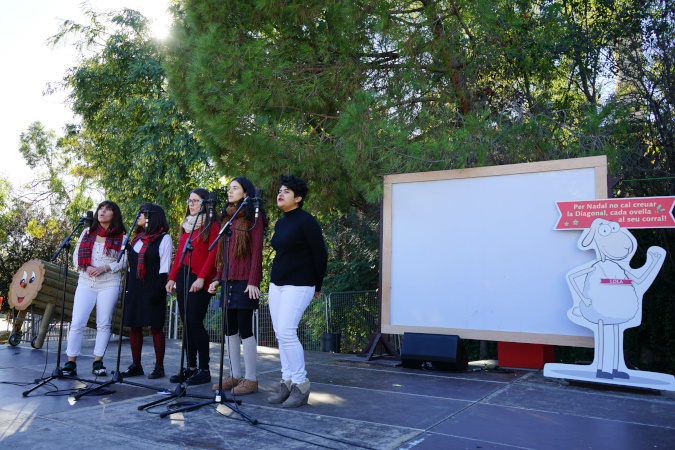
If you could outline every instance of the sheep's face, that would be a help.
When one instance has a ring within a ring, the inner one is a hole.
[[[600,225],[595,236],[595,240],[599,250],[605,257],[605,259],[614,260],[621,260],[626,259],[631,256],[634,251],[634,243],[627,234],[622,231],[619,224],[615,222],[608,222],[610,223]]]

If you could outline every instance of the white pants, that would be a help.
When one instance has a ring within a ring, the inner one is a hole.
[[[270,283],[269,292],[269,308],[275,334],[279,344],[279,350],[282,369],[282,380],[290,380],[295,384],[303,383],[306,378],[306,374],[303,348],[297,336],[297,329],[302,315],[314,296],[315,286],[294,286],[290,285],[280,286]]]
[[[96,313],[97,331],[94,352],[94,356],[103,357],[111,334],[110,329],[112,315],[120,293],[121,288],[119,285],[115,287],[108,287],[99,289],[79,285],[76,290],[74,297],[72,319],[68,336],[67,347],[66,354],[70,357],[76,357],[80,355],[81,346],[83,338],[83,331],[93,308],[96,306]]]

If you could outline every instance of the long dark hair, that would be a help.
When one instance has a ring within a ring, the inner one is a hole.
[[[240,184],[246,196],[253,198],[255,195],[255,187],[251,181],[244,177],[236,177],[231,181],[235,181]],[[255,220],[255,207],[254,202],[250,201],[243,206],[244,217],[249,228],[253,227]],[[269,223],[265,209],[261,202],[258,209],[258,220],[264,231],[267,227]],[[225,222],[230,217],[227,213],[227,208],[231,205],[238,208],[244,200],[243,198],[234,204],[226,201],[223,207],[220,218],[221,222]],[[222,267],[224,263],[224,246],[226,241],[224,240],[222,244],[218,246],[216,261],[216,267]],[[236,229],[239,232],[243,232],[243,230]]]
[[[89,229],[90,233],[95,232],[99,225],[98,214],[99,210],[103,207],[106,207],[113,211],[113,218],[109,227],[111,230],[115,230],[119,234],[125,234],[126,232],[121,211],[119,207],[116,203],[109,200],[105,200],[99,204],[93,216],[93,220],[91,225]]]
[[[188,198],[193,193],[197,194],[200,198],[204,200],[208,199],[209,195],[208,190],[201,188],[195,188],[188,194]],[[208,212],[206,202],[201,205],[202,216],[206,217]],[[209,236],[209,232],[202,233],[201,238],[200,238],[202,242],[208,242]],[[181,223],[178,230],[177,238],[179,241],[184,231]],[[190,215],[189,205],[186,205],[186,210],[184,218]],[[202,230],[198,230],[201,232]]]
[[[137,226],[135,233],[140,233],[144,232],[149,235],[164,232],[164,233],[168,232],[168,224],[165,213],[162,207],[156,204],[147,202],[142,204],[139,209],[142,211],[148,211],[145,215],[146,222],[145,226]]]

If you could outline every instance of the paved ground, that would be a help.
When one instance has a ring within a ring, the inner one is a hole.
[[[280,375],[277,350],[259,347],[258,368],[261,392],[241,398],[240,410],[260,423],[252,425],[223,405],[212,405],[162,418],[158,414],[169,410],[165,404],[147,411],[139,411],[137,406],[165,397],[152,389],[117,383],[109,387],[115,392],[73,400],[71,389],[85,387],[84,383],[59,378],[23,397],[22,393],[34,386],[34,379],[52,373],[56,363],[56,343],[35,351],[27,344],[0,347],[0,445],[2,449],[105,448],[237,448],[304,449],[308,448],[439,449],[471,448],[592,449],[611,448],[642,449],[675,448],[675,392],[652,393],[597,389],[544,378],[538,371],[518,371],[508,374],[479,371],[460,373],[435,373],[397,367],[391,362],[368,363],[355,356],[307,351],[307,366],[312,388],[309,405],[289,411],[264,400],[273,390]],[[168,341],[166,367],[173,373],[178,367],[180,342]],[[145,339],[143,359],[147,373],[154,359],[150,337]],[[90,379],[91,356],[81,356],[78,365],[80,376]],[[166,379],[152,380],[142,377],[127,380],[164,388],[173,388]],[[189,394],[211,395],[210,384],[189,388]],[[128,340],[123,340],[122,368],[130,363]],[[114,369],[116,357],[106,356],[108,370]],[[117,356],[117,341],[111,341],[108,353]],[[220,345],[212,345],[212,361],[216,360]],[[85,354],[91,354],[93,341],[85,341]],[[188,398],[179,400],[195,402],[201,399]]]

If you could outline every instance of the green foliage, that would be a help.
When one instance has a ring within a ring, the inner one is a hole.
[[[7,231],[10,221],[9,212],[11,201],[11,196],[10,185],[8,180],[0,176],[0,242],[5,242],[7,235]]]
[[[319,217],[329,252],[329,263],[322,290],[326,292],[353,291],[373,290],[378,284],[379,244],[379,223],[368,220],[365,215],[359,212],[353,211],[345,215],[335,214]]]
[[[87,162],[88,170],[96,176],[96,181],[105,189],[105,197],[117,202],[127,218],[133,216],[139,204],[146,201],[158,203],[166,209],[170,223],[178,223],[185,212],[184,200],[190,190],[200,186],[211,190],[221,186],[196,131],[188,117],[180,111],[166,91],[165,71],[162,66],[163,57],[162,44],[150,38],[147,20],[136,11],[125,10],[106,14],[85,11],[89,19],[88,25],[65,21],[56,35],[51,40],[54,45],[74,38],[74,45],[82,51],[77,65],[69,70],[62,84],[51,87],[69,89],[73,110],[82,120],[81,124],[70,126],[64,140],[69,150]]]
[[[6,203],[4,208],[0,209],[0,217],[3,226],[0,238],[0,296],[7,298],[10,284],[14,275],[23,264],[32,259],[50,260],[58,248],[63,238],[63,230],[69,229],[69,225],[65,218],[59,219],[44,214],[44,210],[38,205],[32,205],[17,200]],[[3,311],[8,310],[8,302],[3,302]],[[5,191],[2,195],[6,195],[8,191]]]
[[[179,104],[194,116],[205,143],[224,172],[248,174],[264,187],[269,187],[279,172],[292,172],[310,179],[322,211],[358,209],[372,213],[382,194],[382,175],[571,157],[614,152],[612,139],[596,139],[602,123],[591,119],[599,113],[596,106],[604,60],[601,49],[587,47],[608,40],[604,35],[587,40],[604,29],[599,21],[607,7],[596,6],[597,27],[585,29],[577,12],[585,5],[554,2],[511,2],[371,1],[356,3],[350,0],[326,2],[192,0],[175,9],[177,27],[168,58],[169,85]],[[557,96],[552,91],[558,81],[582,76],[586,78],[571,90],[581,94]],[[557,110],[581,103],[583,107],[571,112]],[[582,87],[587,86],[591,95],[586,97]],[[587,48],[578,48],[583,38]]]
[[[379,315],[379,308],[376,291],[348,293],[338,292],[329,295],[330,312],[329,331],[341,333],[340,353],[357,353],[365,349],[371,337],[370,333],[377,330]]]
[[[25,133],[20,134],[20,150],[28,166],[32,169],[37,169],[38,176],[21,189],[18,198],[37,205],[49,206],[49,211],[56,217],[67,217],[73,224],[94,204],[87,191],[93,178],[79,157],[71,152],[63,139],[58,139],[54,131],[45,129],[41,123],[33,122]],[[39,230],[40,225],[34,224],[31,229],[33,233],[41,234],[47,230]]]

